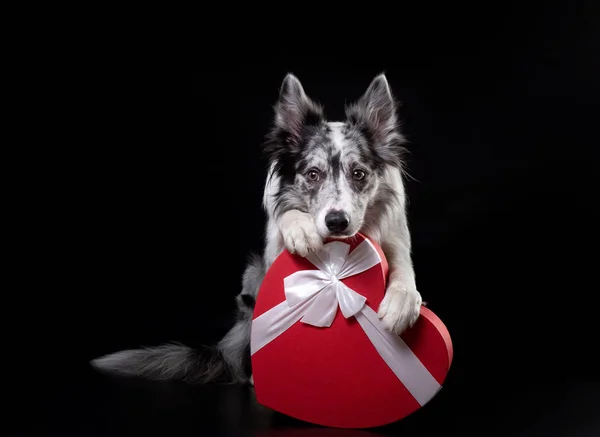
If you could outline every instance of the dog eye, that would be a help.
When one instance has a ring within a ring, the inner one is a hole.
[[[353,178],[356,180],[361,180],[365,177],[366,173],[364,171],[360,170],[354,170],[353,173]]]
[[[315,182],[316,181],[319,179],[319,174],[317,170],[312,169],[310,170],[309,170],[307,174],[307,178],[311,181]]]

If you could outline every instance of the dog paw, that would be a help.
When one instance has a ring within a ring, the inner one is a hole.
[[[397,283],[393,283],[388,286],[385,296],[380,305],[378,313],[384,327],[387,331],[400,335],[407,329],[413,326],[419,317],[422,300],[420,293],[416,289],[411,290]]]
[[[321,249],[323,243],[322,239],[317,230],[315,222],[311,215],[296,210],[285,212],[281,219],[280,227],[286,249],[293,254],[297,254],[303,257],[307,256],[311,252]]]

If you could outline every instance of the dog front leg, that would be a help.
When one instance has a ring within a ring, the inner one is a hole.
[[[277,229],[280,235],[278,241],[272,245],[275,247],[278,244],[285,247],[290,253],[299,255],[304,257],[310,253],[321,249],[323,244],[322,238],[318,232],[313,217],[309,214],[295,209],[284,212],[277,221]],[[269,248],[269,241],[267,245]]]
[[[268,177],[263,196],[263,206],[267,214],[267,220],[264,257],[267,270],[285,247],[290,253],[299,255],[304,257],[309,253],[320,249],[323,245],[322,238],[318,232],[316,225],[312,216],[297,209],[290,209],[282,213],[276,213],[275,199],[280,187],[280,178],[272,173],[274,169],[271,169]]]
[[[297,210],[289,210],[281,215],[278,221],[270,214],[267,221],[265,240],[265,246],[263,260],[263,269],[261,279],[272,264],[286,247],[290,253],[296,253],[302,256],[306,256],[311,251],[320,249],[322,246],[322,238],[318,233],[313,219],[310,215]],[[261,285],[259,283],[256,287],[252,288],[255,292],[255,297]],[[253,385],[253,376],[251,373],[250,380],[250,384]]]
[[[389,279],[385,296],[380,305],[378,314],[385,328],[389,331],[399,335],[414,324],[419,317],[422,298],[416,287],[415,275],[411,257],[411,247],[409,230],[404,220],[395,232],[381,244],[389,264]]]

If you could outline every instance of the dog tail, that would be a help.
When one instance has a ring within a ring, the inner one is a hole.
[[[181,381],[194,384],[218,383],[249,383],[249,376],[245,370],[249,367],[251,322],[255,299],[265,273],[265,267],[261,258],[253,254],[244,273],[242,292],[236,297],[237,309],[237,321],[217,345],[194,349],[181,344],[168,344],[152,348],[145,348],[120,351],[94,359],[89,363],[99,371],[160,381]]]
[[[179,344],[166,344],[159,347],[125,350],[99,357],[91,361],[92,367],[103,372],[136,377],[158,381],[181,381],[194,384],[202,384],[214,382],[222,382],[231,383],[244,381],[243,374],[236,364],[232,366],[228,364],[219,347],[203,347],[199,349],[195,349]]]

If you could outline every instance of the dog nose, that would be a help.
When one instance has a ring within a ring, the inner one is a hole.
[[[325,219],[325,223],[329,231],[334,232],[343,232],[349,226],[349,221],[346,215],[343,211],[331,211],[326,215]]]

